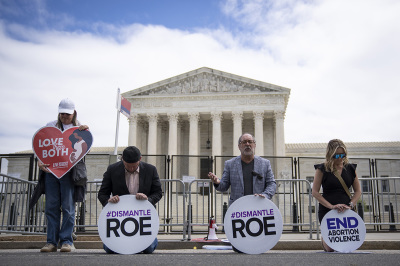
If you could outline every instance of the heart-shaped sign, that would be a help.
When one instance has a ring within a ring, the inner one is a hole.
[[[88,153],[93,143],[93,137],[89,130],[79,130],[79,127],[73,127],[66,130],[62,131],[56,127],[43,127],[37,131],[33,137],[33,150],[35,154],[42,163],[49,164],[48,169],[54,175],[59,178],[63,176]]]

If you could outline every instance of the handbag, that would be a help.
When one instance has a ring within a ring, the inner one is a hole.
[[[84,159],[81,159],[72,169],[72,178],[75,186],[86,186],[87,180],[88,182],[87,175],[87,171]]]
[[[343,179],[338,173],[337,171],[332,172],[334,173],[334,174],[338,179],[345,191],[350,198],[350,200],[352,196],[348,188]],[[356,203],[352,209],[354,211],[357,213],[357,205]]]

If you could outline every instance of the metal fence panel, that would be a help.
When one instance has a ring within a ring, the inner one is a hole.
[[[400,214],[400,199],[399,195],[400,185],[400,177],[382,177],[378,178],[360,178],[360,182],[368,182],[373,191],[367,193],[363,192],[358,206],[361,207],[362,212],[362,216],[366,224],[368,229],[389,231],[396,231],[396,229],[400,224],[399,218]]]
[[[23,233],[27,232],[32,233],[43,231],[41,220],[43,211],[44,204],[42,200],[39,200],[37,210],[40,215],[36,216],[33,211],[29,211],[29,199],[35,185],[34,182],[23,180],[23,179],[6,175],[0,174],[1,182],[0,180],[1,188],[0,208],[1,218],[0,231],[5,232],[19,232]],[[39,221],[38,226],[36,223]]]
[[[228,207],[229,191],[222,193],[215,190],[207,175],[212,170],[217,176],[221,177],[225,161],[233,156],[174,156],[170,157],[162,155],[157,156],[143,155],[142,160],[157,165],[162,185],[163,197],[157,205],[160,222],[160,233],[170,233],[183,235],[197,233],[206,234],[210,216],[214,217],[218,225],[223,225],[224,215]],[[285,231],[298,232],[318,231],[319,227],[317,215],[317,202],[311,195],[312,184],[315,171],[313,165],[324,161],[324,158],[299,157],[300,158],[265,156],[271,163],[277,184],[277,191],[272,200],[279,208],[283,217]],[[392,175],[400,176],[400,160],[394,159],[380,159],[350,158],[351,162],[358,164],[357,171],[362,189],[362,195],[358,204],[359,214],[363,217],[368,230],[381,231],[392,231],[397,229],[399,225],[400,201],[399,197],[400,183],[399,177],[387,177]],[[36,182],[28,181],[25,175],[30,175],[34,180],[37,170],[31,154],[19,156],[1,157],[2,172],[12,160],[14,164],[9,170],[18,177],[0,174],[0,232],[17,232],[29,234],[46,234],[46,220],[44,212],[45,197],[41,196],[33,210],[28,210],[28,202]],[[97,232],[97,223],[102,207],[97,198],[103,174],[109,163],[113,162],[117,158],[107,155],[87,156],[89,178],[97,181],[88,181],[85,202],[76,204],[76,231],[81,232]],[[31,170],[26,172],[21,166]],[[98,166],[94,165],[100,161]]]

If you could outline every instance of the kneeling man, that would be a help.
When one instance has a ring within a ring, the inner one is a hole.
[[[136,195],[136,199],[141,200],[147,200],[154,205],[162,198],[162,192],[160,180],[155,166],[141,161],[141,154],[138,148],[134,146],[129,146],[123,151],[122,160],[109,166],[104,174],[101,187],[98,193],[98,199],[104,207],[107,203],[115,204],[119,202],[119,196],[126,195]],[[142,253],[149,254],[155,250],[158,244],[157,237],[150,246],[142,251]],[[104,248],[107,253],[111,254],[116,253],[104,245]]]

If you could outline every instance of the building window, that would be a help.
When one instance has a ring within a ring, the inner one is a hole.
[[[389,184],[389,180],[381,180],[381,188],[382,192],[390,192]],[[389,177],[386,175],[382,175],[384,176],[380,176],[383,177]]]
[[[362,192],[371,192],[371,182],[368,180],[362,180],[361,184],[362,186]],[[369,176],[363,176],[363,178],[369,178]]]

